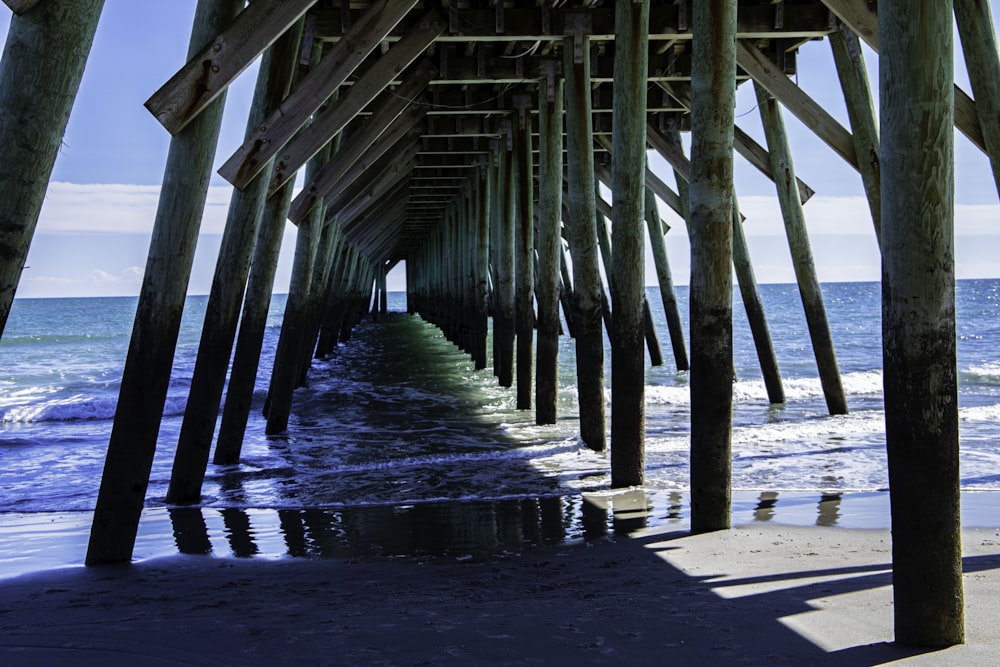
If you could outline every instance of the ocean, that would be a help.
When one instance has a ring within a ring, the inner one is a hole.
[[[578,439],[572,339],[561,338],[559,423],[536,427],[532,411],[516,411],[514,390],[499,388],[490,369],[476,373],[470,360],[431,326],[405,312],[405,293],[390,293],[390,314],[364,320],[330,358],[314,361],[307,386],[296,391],[288,433],[266,437],[260,409],[253,410],[239,466],[209,466],[200,506],[172,508],[163,503],[195,359],[207,296],[188,297],[136,551],[137,559],[180,552],[236,556],[446,555],[466,559],[534,544],[603,537],[648,525],[688,525],[689,374],[675,371],[658,289],[650,287],[649,298],[666,364],[646,370],[647,483],[641,490],[610,491],[608,455],[587,450]],[[796,285],[760,286],[787,397],[785,405],[769,405],[742,307],[735,292],[733,453],[734,523],[764,521],[863,528],[889,527],[880,343],[880,286],[876,283],[830,283],[822,287],[850,414],[828,416]],[[16,299],[0,347],[0,576],[82,562],[114,414],[136,298]],[[967,280],[958,282],[958,358],[964,523],[985,528],[1000,524],[1000,280]],[[256,406],[262,406],[285,299],[274,297],[255,394]],[[682,286],[676,290],[686,328],[688,291]]]

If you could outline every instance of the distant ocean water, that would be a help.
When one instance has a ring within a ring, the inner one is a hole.
[[[467,507],[514,505],[557,502],[563,517],[560,535],[584,534],[588,526],[581,514],[581,497],[611,506],[607,455],[590,452],[578,442],[572,339],[561,339],[560,423],[536,427],[533,412],[515,410],[513,391],[498,388],[490,370],[475,372],[468,359],[421,319],[397,312],[373,321],[367,317],[331,358],[314,362],[307,387],[296,392],[288,434],[268,438],[255,407],[239,466],[208,467],[199,526],[242,513],[236,524],[288,521],[279,514],[328,510],[338,516],[354,507],[385,527],[395,525],[386,518],[462,500]],[[739,297],[735,303],[734,466],[735,510],[750,520],[771,520],[776,505],[790,518],[803,505],[805,521],[850,524],[837,507],[843,497],[884,510],[887,483],[881,377],[880,288],[877,283],[839,283],[822,285],[850,414],[833,418],[827,414],[796,286],[763,284],[761,290],[787,395],[785,405],[769,405]],[[82,544],[99,485],[136,303],[134,298],[16,299],[0,348],[0,565],[6,540],[17,540],[42,516],[61,517],[56,523]],[[958,353],[963,490],[1000,492],[1000,280],[966,280],[958,283]],[[648,290],[665,358],[665,366],[647,369],[647,485],[640,497],[617,502],[642,504],[655,521],[683,518],[688,479],[689,417],[688,374],[675,372],[658,289]],[[161,520],[177,538],[177,520],[191,510],[167,509],[163,502],[193,368],[207,297],[188,298],[148,494],[150,526]],[[274,298],[255,395],[257,406],[263,402],[285,299]],[[390,310],[405,311],[405,294],[390,294]],[[687,289],[677,288],[683,320],[687,320]],[[263,540],[271,529],[257,528],[253,534]]]

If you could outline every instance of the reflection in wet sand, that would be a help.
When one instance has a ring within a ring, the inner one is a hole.
[[[576,540],[597,541],[613,535],[627,536],[657,525],[682,524],[687,521],[687,497],[679,491],[656,496],[640,488],[622,491],[570,496],[535,497],[492,501],[465,501],[307,509],[252,510],[181,507],[167,509],[176,549],[183,554],[322,558],[365,557],[451,557],[467,560],[482,560],[499,553],[519,552],[532,546],[558,544]],[[814,506],[813,518],[797,517],[830,528],[841,523],[843,494],[822,494],[817,502],[814,495],[762,491],[748,508],[754,522],[786,521]],[[222,535],[215,535],[209,526],[217,524],[221,515]],[[280,541],[263,548],[261,541],[269,538]],[[275,544],[284,551],[275,554]]]
[[[840,509],[842,494],[824,494],[821,499],[818,505],[819,513],[816,523],[817,526],[831,527],[836,526],[840,517]]]
[[[777,502],[778,496],[778,492],[766,491],[760,494],[759,502],[754,510],[754,517],[755,521],[766,522],[771,521],[774,516],[774,508]]]

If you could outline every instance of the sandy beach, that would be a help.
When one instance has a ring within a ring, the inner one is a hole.
[[[0,587],[0,663],[5,665],[312,664],[354,665],[789,664],[876,665],[905,659],[906,664],[994,664],[1000,645],[1000,530],[973,529],[964,531],[967,644],[942,651],[926,652],[893,646],[889,531],[767,525],[697,536],[662,528],[593,542],[539,548],[480,561],[453,559],[242,559],[176,555],[123,566],[53,570],[7,579]]]

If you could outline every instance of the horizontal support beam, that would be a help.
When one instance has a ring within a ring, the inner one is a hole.
[[[563,41],[563,28],[569,15],[588,14],[593,27],[592,40],[608,41],[616,38],[613,30],[615,15],[613,6],[593,8],[502,8],[502,27],[497,24],[497,8],[456,8],[451,15],[449,32],[439,39],[443,42],[495,42],[522,41],[527,43]],[[737,38],[744,39],[795,38],[801,40],[820,38],[831,32],[826,11],[815,5],[800,5],[785,4],[781,26],[776,25],[774,7],[742,5],[738,11]],[[684,20],[682,10],[690,17],[690,8],[684,10],[675,3],[650,7],[649,36],[650,42],[669,41],[691,42],[692,36],[690,18]],[[337,7],[319,11],[318,33],[325,39],[337,40],[342,26],[341,8]]]

